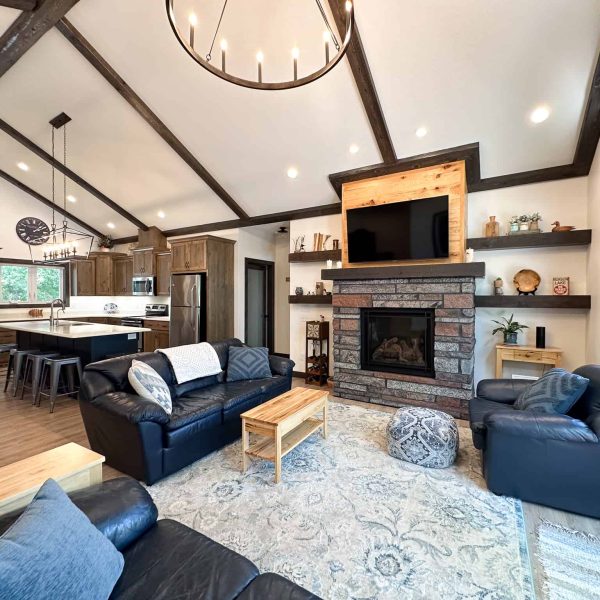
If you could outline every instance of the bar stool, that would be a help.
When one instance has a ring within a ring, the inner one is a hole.
[[[0,344],[0,356],[5,353],[9,353],[9,363],[10,361],[10,351],[14,349],[16,349],[17,345],[16,343],[10,343],[6,344]],[[7,367],[8,369],[8,365],[7,363]]]
[[[12,384],[13,388],[13,397],[16,397],[18,384],[21,377],[22,370],[27,355],[30,354],[40,353],[39,349],[34,349],[20,350],[17,348],[10,349],[9,361],[6,376],[4,390],[6,393],[12,374],[13,382]]]
[[[48,351],[50,352],[42,352],[34,354],[28,354],[26,358],[24,373],[20,383],[21,383],[21,399],[23,399],[26,388],[27,389],[31,390],[32,398],[32,405],[37,405],[37,396],[39,391],[41,379],[43,363],[45,358],[53,358],[59,356],[58,352]],[[30,385],[26,382],[30,379]]]
[[[37,405],[40,405],[42,396],[50,398],[50,413],[53,413],[55,402],[58,397],[67,396],[77,392],[81,384],[82,372],[81,361],[79,357],[75,356],[59,356],[54,358],[46,357],[43,362],[41,381],[37,396]],[[63,367],[66,367],[67,382],[66,391],[59,393],[59,383],[61,376]],[[78,378],[78,384],[76,388],[73,376],[76,370]]]

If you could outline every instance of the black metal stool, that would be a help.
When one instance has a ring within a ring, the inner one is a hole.
[[[5,353],[9,353],[9,363],[10,361],[10,354],[11,350],[16,349],[17,346],[16,343],[10,343],[6,344],[0,344],[0,356]],[[7,367],[8,369],[8,365],[7,363]],[[5,390],[6,392],[6,387]]]
[[[24,373],[20,383],[21,383],[21,399],[23,399],[26,388],[27,389],[31,390],[32,398],[32,405],[37,405],[37,398],[40,387],[43,365],[45,358],[52,358],[60,356],[58,352],[49,351],[32,354],[28,354],[26,358]],[[30,384],[27,383],[30,378]]]
[[[61,356],[53,358],[44,358],[40,385],[37,397],[37,405],[40,405],[42,396],[50,398],[50,413],[53,413],[55,402],[58,397],[71,395],[77,393],[81,384],[82,372],[81,361],[79,357],[73,356]],[[59,393],[59,383],[63,367],[67,368],[66,374],[68,383],[67,382],[66,391]],[[78,384],[76,388],[74,378],[74,372],[77,372],[78,380]]]
[[[33,349],[21,350],[14,348],[10,350],[9,362],[7,368],[4,390],[6,393],[12,374],[13,382],[12,384],[13,388],[13,397],[16,397],[17,393],[17,389],[26,357],[29,354],[39,353],[39,349]]]

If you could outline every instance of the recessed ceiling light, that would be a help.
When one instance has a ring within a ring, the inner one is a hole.
[[[111,222],[108,222],[107,225],[108,228],[111,229],[115,229],[115,224]]]
[[[428,132],[427,128],[422,126],[423,127],[419,127],[416,131],[415,134],[418,138],[422,138],[426,136]]]
[[[29,171],[29,167],[26,163],[22,162],[18,162],[17,165],[18,168],[23,171]]]
[[[550,110],[548,106],[542,105],[537,107],[532,111],[530,115],[530,119],[532,123],[537,124],[541,123],[548,119],[550,115]]]
[[[157,216],[162,219],[165,218],[166,215],[165,215],[164,211],[161,210],[157,212]]]
[[[353,144],[349,146],[349,151],[351,154],[355,154],[359,152],[359,147],[357,144]]]
[[[77,198],[75,196],[71,195],[67,195],[66,199],[70,202],[73,203],[77,202]]]
[[[297,168],[293,167],[289,167],[287,171],[287,176],[292,179],[293,179],[297,178],[298,174],[298,172]]]

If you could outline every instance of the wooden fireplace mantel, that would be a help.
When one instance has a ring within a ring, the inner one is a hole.
[[[367,267],[359,267],[336,269],[323,269],[320,276],[324,280],[356,280],[410,278],[440,278],[463,277],[474,277],[479,278],[485,276],[485,262],[480,262],[466,263],[427,264]]]

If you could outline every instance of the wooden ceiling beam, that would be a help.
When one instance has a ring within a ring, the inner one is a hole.
[[[0,7],[12,8],[23,11],[32,11],[36,8],[37,4],[37,0],[0,0]]]
[[[49,30],[76,4],[78,0],[38,0],[34,10],[26,10],[20,14],[0,38],[0,78]]]
[[[54,208],[55,211],[63,215],[68,219],[98,237],[103,236],[104,234],[75,216],[61,207],[52,203],[51,201],[4,171],[0,169],[0,176],[5,180],[46,206],[51,209]]]
[[[366,113],[382,157],[385,164],[396,160],[396,155],[392,139],[389,132],[363,45],[356,21],[355,26],[349,46],[346,54]],[[338,30],[342,36],[346,30],[345,5],[345,0],[327,0]]]
[[[99,53],[67,19],[62,19],[56,26],[65,37],[83,56],[152,128],[236,215],[242,219],[249,219],[248,215],[219,183],[170,130],[165,124],[119,75]]]
[[[22,145],[62,173],[86,191],[94,196],[114,211],[139,228],[145,231],[149,228],[140,220],[111,199],[69,168],[64,166],[61,162],[54,158],[31,140],[18,131],[1,118],[0,120],[0,130],[6,133]]]

